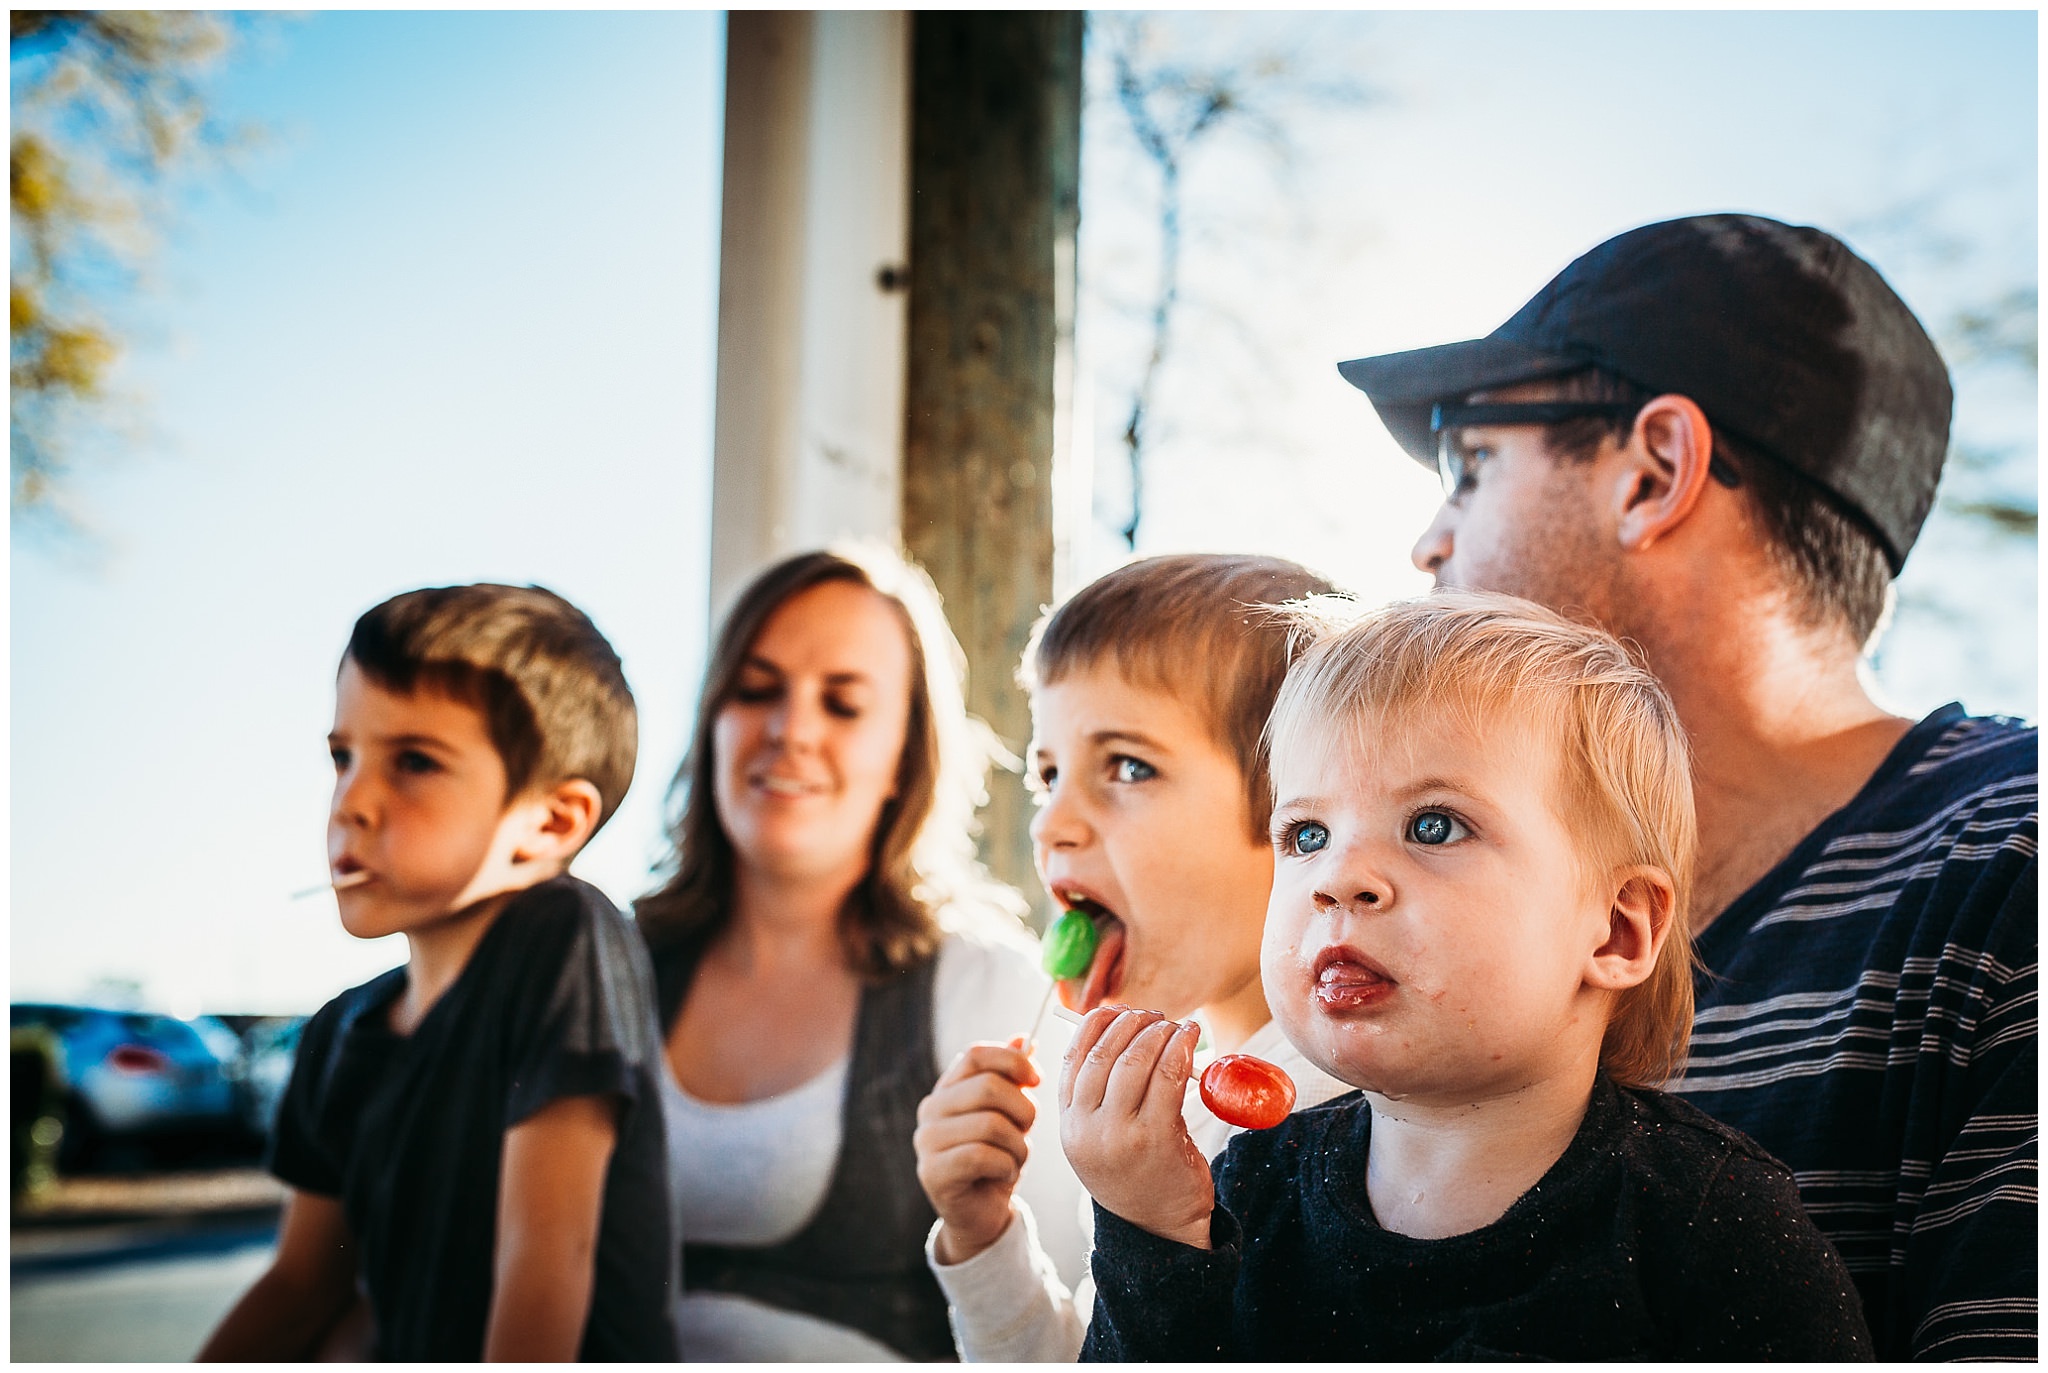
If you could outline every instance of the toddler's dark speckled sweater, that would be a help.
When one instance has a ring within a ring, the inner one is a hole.
[[[1211,1251],[1157,1238],[1098,1208],[1093,1267],[1098,1293],[1083,1360],[1406,1360],[1523,1357],[1588,1360],[1870,1360],[1871,1346],[1855,1290],[1837,1255],[1804,1214],[1790,1173],[1749,1140],[1670,1095],[1618,1088],[1602,1076],[1575,1139],[1555,1165],[1496,1222],[1478,1231],[1441,1240],[1416,1240],[1384,1230],[1374,1220],[1364,1187],[1371,1112],[1357,1093],[1297,1113],[1271,1131],[1238,1135],[1219,1162]]]

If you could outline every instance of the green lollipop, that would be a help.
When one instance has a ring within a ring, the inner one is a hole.
[[[1045,973],[1058,982],[1082,977],[1091,965],[1097,948],[1098,938],[1094,922],[1080,910],[1067,909],[1047,932],[1042,944],[1041,966]]]
[[[1054,981],[1048,988],[1030,1030],[1024,1038],[1027,1052],[1035,1040],[1057,983],[1083,977],[1092,964],[1098,946],[1098,937],[1094,923],[1084,912],[1069,908],[1054,923],[1044,937],[1041,950],[1041,968]]]

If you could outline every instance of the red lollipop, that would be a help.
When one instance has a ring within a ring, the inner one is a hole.
[[[1233,1126],[1255,1129],[1271,1128],[1286,1118],[1296,1099],[1295,1084],[1281,1068],[1250,1055],[1235,1054],[1219,1057],[1202,1073],[1198,1087],[1204,1104],[1219,1119]]]

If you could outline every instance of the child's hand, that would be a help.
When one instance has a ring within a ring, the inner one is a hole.
[[[1178,1024],[1154,1012],[1100,1006],[1084,1019],[1063,1060],[1059,1094],[1062,1145],[1077,1175],[1100,1206],[1156,1236],[1208,1249],[1214,1190],[1209,1165],[1188,1134],[1181,1112],[1199,1032],[1196,1024]]]
[[[1023,1089],[1041,1081],[1019,1036],[1006,1045],[979,1042],[962,1051],[919,1105],[913,1138],[919,1181],[942,1222],[933,1249],[940,1263],[955,1264],[971,1258],[998,1240],[1010,1222],[1012,1197],[1028,1154],[1027,1135],[1036,1116],[1036,1107]]]

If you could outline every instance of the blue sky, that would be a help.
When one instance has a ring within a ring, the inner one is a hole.
[[[126,384],[146,402],[148,439],[78,484],[105,551],[95,567],[16,538],[13,554],[13,986],[17,995],[75,995],[101,976],[140,982],[147,999],[174,1009],[302,1009],[403,957],[402,945],[358,945],[336,927],[331,901],[283,899],[324,876],[325,737],[335,662],[356,614],[389,594],[416,585],[490,579],[547,584],[584,607],[619,647],[643,708],[639,783],[582,865],[620,898],[632,895],[652,853],[662,788],[679,752],[703,634],[723,28],[717,14],[341,14],[291,19],[245,52],[216,87],[222,113],[267,127],[269,147],[190,204],[159,258]]]
[[[1435,477],[1400,454],[1334,361],[1481,335],[1498,325],[1575,256],[1623,229],[1673,216],[1736,209],[1834,229],[1871,260],[1930,325],[2006,286],[2033,287],[2037,272],[2037,23],[2033,12],[1643,11],[1154,15],[1158,51],[1194,63],[1281,58],[1298,81],[1356,80],[1373,93],[1364,106],[1292,105],[1286,174],[1260,145],[1222,138],[1190,160],[1180,351],[1161,382],[1143,551],[1243,545],[1300,559],[1375,600],[1426,589],[1407,554],[1439,497]],[[1901,608],[1876,658],[1879,695],[1900,713],[1918,714],[1957,697],[1974,710],[2035,713],[2038,569],[2033,539],[1996,541],[1937,513],[1901,579]],[[1144,339],[1131,320],[1153,278],[1142,200],[1152,174],[1112,116],[1084,125],[1082,339],[1097,479],[1097,569],[1117,554],[1107,535],[1129,508],[1117,436]],[[2003,455],[1985,482],[2031,496],[2036,486],[2037,379],[2025,368],[1958,368],[1957,437]]]
[[[702,662],[716,288],[723,21],[718,14],[349,12],[288,19],[243,53],[215,87],[224,114],[267,126],[271,144],[238,175],[193,197],[160,253],[123,383],[142,399],[148,426],[75,488],[99,533],[97,559],[16,537],[12,553],[12,986],[15,996],[75,996],[113,978],[170,1011],[302,1010],[404,957],[402,945],[350,941],[327,901],[284,898],[322,877],[332,671],[354,616],[397,589],[477,579],[542,582],[584,606],[619,647],[642,708],[641,768],[632,794],[577,867],[622,902],[643,890]],[[1382,91],[1378,103],[1303,122],[1292,199],[1234,153],[1190,175],[1206,221],[1190,257],[1191,289],[1209,304],[1164,395],[1172,417],[1142,551],[1227,546],[1285,551],[1376,597],[1420,589],[1405,553],[1435,500],[1435,479],[1397,455],[1334,360],[1485,333],[1578,252],[1622,228],[1671,214],[1736,207],[1842,228],[1914,196],[1968,253],[1947,260],[1904,241],[1853,239],[1924,313],[2014,273],[2034,280],[2037,46],[2033,14],[1833,13],[1173,16],[1185,41],[1243,45],[1291,35]],[[2033,711],[2034,546],[1989,556],[1960,537],[1907,574],[1972,587],[1972,618],[1940,617],[1886,669],[1902,710],[1961,696],[1975,708]],[[1097,432],[1113,432],[1123,335],[1107,296],[1144,279],[1142,186],[1110,128],[1091,113],[1084,190],[1084,344]],[[2031,483],[2034,385],[1995,377],[1968,382],[1968,423],[2021,443]],[[1108,438],[1094,453],[1105,523],[1122,515]],[[1094,565],[1119,555],[1098,532]]]

